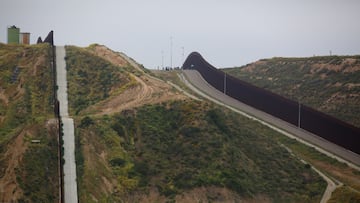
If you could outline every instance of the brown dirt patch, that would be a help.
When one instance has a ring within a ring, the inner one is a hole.
[[[97,104],[84,111],[85,112],[94,112],[98,115],[109,114],[122,111],[122,110],[141,106],[145,104],[152,104],[159,103],[171,100],[187,99],[186,96],[177,91],[173,90],[173,87],[166,83],[155,79],[143,72],[143,70],[134,62],[128,57],[124,58],[121,54],[113,51],[104,46],[98,45],[93,48],[91,52],[98,56],[103,58],[118,66],[122,66],[130,64],[135,68],[143,73],[141,76],[136,76],[130,72],[129,75],[136,80],[137,85],[134,86],[117,95],[112,96],[108,99]]]
[[[1,88],[0,89],[0,101],[2,101],[3,102],[5,106],[7,106],[9,102],[9,100],[5,93],[5,90]]]
[[[349,167],[344,168],[332,165],[328,163],[326,163],[322,161],[312,160],[311,162],[314,166],[322,171],[326,171],[330,176],[354,189],[358,191],[360,191],[360,175],[356,175],[353,170],[356,170]]]
[[[333,85],[336,87],[341,87],[343,84],[339,82],[337,82]]]
[[[358,59],[348,58],[343,61],[342,65],[346,66],[343,72],[346,73],[350,73],[358,71],[360,71],[360,64],[358,63],[357,62]]]
[[[324,69],[337,72],[350,73],[358,71],[360,71],[360,64],[357,64],[357,59],[354,59],[348,58],[346,59],[345,59],[339,64],[338,65],[326,63],[316,63],[311,66],[311,70],[310,71],[311,73],[315,73],[320,71]]]
[[[321,71],[321,70],[325,69],[330,71],[341,72],[344,70],[344,66],[342,64],[338,65],[336,65],[325,63],[327,64],[323,63],[319,64],[320,63],[315,63],[317,64],[313,64],[312,67],[311,71],[312,73]]]
[[[173,87],[167,84],[145,76],[139,77],[132,75],[138,83],[136,86],[126,90],[122,93],[107,100],[95,106],[96,111],[100,114],[109,114],[122,111],[122,110],[141,106],[145,104],[152,104],[159,103],[171,100],[186,99],[187,97],[183,95],[176,91],[173,91]]]
[[[325,103],[338,103],[344,100],[345,98],[346,100],[346,95],[341,94],[340,92],[335,92],[337,93],[332,94],[330,98],[325,101]]]
[[[357,88],[355,87],[360,87],[360,83],[348,83],[345,85],[348,89]]]
[[[37,57],[36,61],[33,67],[32,74],[34,76],[36,76],[39,71],[44,65],[45,63],[46,65],[46,58],[43,54],[42,56]]]
[[[102,58],[107,60],[112,63],[119,66],[124,66],[128,65],[128,62],[122,57],[117,53],[111,50],[105,46],[101,45],[97,45],[90,51],[94,54]]]
[[[23,157],[23,155],[27,148],[27,144],[24,141],[24,136],[28,133],[25,129],[7,146],[7,150],[3,156],[6,167],[4,176],[0,180],[0,202],[14,202],[18,200],[22,196],[23,192],[19,186],[16,180],[16,169],[21,161]]]
[[[18,186],[16,171],[19,167],[22,161],[24,155],[29,146],[30,140],[35,138],[37,133],[37,127],[32,127],[30,126],[25,128],[20,132],[18,136],[14,137],[7,145],[5,152],[0,156],[1,167],[5,166],[3,175],[0,179],[0,202],[16,202],[23,196],[23,192],[19,185]],[[49,119],[45,124],[45,126],[48,131],[48,136],[56,136],[58,131],[58,123],[57,119]]]

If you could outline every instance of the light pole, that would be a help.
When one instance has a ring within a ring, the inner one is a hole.
[[[301,128],[301,104],[299,99],[298,102],[298,128]]]
[[[182,62],[181,66],[181,68],[183,63],[184,65],[184,46],[180,47],[182,48],[182,57],[181,64]]]
[[[162,49],[161,53],[162,57],[162,70],[164,70],[164,51]]]
[[[170,38],[170,69],[172,69],[172,50],[173,46],[172,35]]]
[[[224,72],[224,94],[226,94],[226,72]]]

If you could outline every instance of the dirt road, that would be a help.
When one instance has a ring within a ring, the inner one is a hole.
[[[122,67],[126,66],[127,64],[135,68],[137,73],[132,73],[128,72],[130,78],[132,79],[131,86],[126,88],[123,92],[111,96],[105,100],[98,103],[83,111],[86,113],[90,112],[99,115],[110,114],[122,111],[123,110],[141,106],[147,104],[152,104],[159,103],[171,100],[180,100],[185,99],[189,96],[180,91],[175,91],[176,87],[150,75],[144,71],[144,69],[132,59],[123,53],[115,52],[99,44],[92,52],[94,54],[108,61],[117,66]]]

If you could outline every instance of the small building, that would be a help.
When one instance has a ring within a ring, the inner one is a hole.
[[[18,28],[14,25],[10,27],[8,27],[8,33],[7,31],[8,37],[8,44],[19,44],[19,43],[20,28]]]
[[[20,28],[19,28],[14,25],[9,27],[8,28],[8,33],[7,31],[8,37],[8,44],[30,44],[30,33],[28,32],[24,32],[20,33]]]
[[[25,33],[20,33],[20,35],[19,40],[20,44],[25,44],[29,45],[30,43],[30,33],[28,32],[23,32]]]

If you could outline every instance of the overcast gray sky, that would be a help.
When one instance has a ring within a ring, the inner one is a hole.
[[[328,55],[331,49],[333,54],[342,55],[349,55],[360,54],[360,0],[188,0],[56,0],[0,0],[0,42],[7,42],[7,26],[14,25],[21,28],[21,32],[31,32],[31,42],[35,43],[38,36],[45,37],[50,30],[54,30],[55,44],[60,45],[68,45],[87,46],[93,43],[103,44],[116,51],[124,52],[148,68],[156,68],[162,65],[162,50],[164,54],[164,66],[170,66],[170,40],[172,36],[173,52],[173,66],[180,66],[182,61],[182,46],[185,51],[185,58],[191,51],[198,51],[211,63],[217,67],[230,67],[243,65],[264,58],[269,58],[277,56],[290,56],[297,57],[319,55]]]

